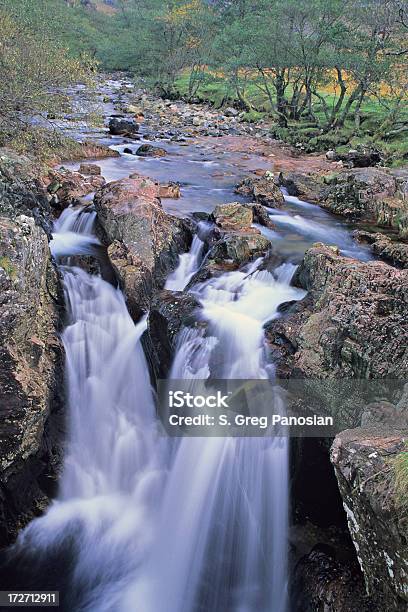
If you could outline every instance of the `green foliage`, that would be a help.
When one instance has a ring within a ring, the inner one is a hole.
[[[117,0],[108,12],[102,0],[0,0],[0,18],[5,41],[0,42],[2,60],[6,49],[7,74],[0,65],[1,88],[5,90],[9,79],[16,91],[12,94],[17,101],[10,111],[21,121],[30,110],[52,114],[64,107],[61,95],[46,103],[44,93],[53,80],[57,87],[70,80],[75,72],[80,80],[98,62],[103,70],[129,70],[166,96],[204,99],[219,107],[232,104],[245,111],[244,119],[253,123],[267,115],[276,119],[276,136],[295,144],[300,143],[308,150],[322,150],[359,143],[373,143],[382,147],[391,163],[398,163],[399,156],[406,156],[405,130],[408,125],[408,84],[407,80],[408,36],[407,0],[253,0],[219,1],[199,0]],[[30,94],[25,105],[21,85],[27,78]],[[21,78],[17,74],[16,67],[20,61],[23,67]]]
[[[406,451],[400,453],[394,461],[395,487],[395,491],[398,508],[405,517],[408,516],[408,443],[406,443]]]
[[[261,113],[254,110],[250,110],[252,111],[245,112],[242,118],[245,121],[249,123],[255,123],[263,119],[265,115]]]
[[[21,0],[16,2],[9,0],[3,0],[0,9],[0,28],[2,35],[0,42],[0,115],[1,119],[0,138],[0,145],[15,143],[20,150],[40,150],[47,145],[52,147],[59,138],[58,134],[47,129],[47,118],[70,109],[70,99],[64,88],[80,79],[89,84],[93,63],[87,58],[70,58],[60,42],[50,36],[48,25],[48,5],[44,0]]]
[[[16,276],[16,271],[14,267],[9,258],[5,256],[1,256],[0,259],[0,268],[4,268],[3,269],[9,277],[9,278],[13,280]]]

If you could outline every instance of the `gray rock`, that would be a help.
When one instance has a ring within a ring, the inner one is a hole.
[[[125,119],[114,117],[109,120],[109,130],[112,135],[121,135],[131,137],[139,132],[139,124],[135,120],[131,119]]]
[[[405,612],[408,606],[408,548],[407,543],[408,527],[406,475],[404,485],[399,484],[400,471],[407,453],[408,429],[404,432],[382,425],[376,427],[362,428],[345,431],[337,436],[332,446],[331,457],[335,469],[351,535],[364,576],[368,593],[381,611]]]
[[[0,217],[0,401],[2,408],[0,463],[0,544],[7,544],[14,540],[19,530],[35,516],[44,511],[56,489],[56,480],[61,458],[61,452],[59,436],[63,397],[63,352],[59,337],[61,298],[59,279],[51,261],[46,232],[30,217],[20,215],[13,219]]]
[[[151,145],[147,144],[142,144],[136,151],[136,155],[140,156],[141,157],[163,157],[167,155],[167,151],[165,149]]]

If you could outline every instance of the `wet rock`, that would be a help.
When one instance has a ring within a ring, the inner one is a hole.
[[[279,173],[279,184],[287,189],[288,194],[299,198],[308,202],[319,202],[325,193],[325,186],[321,177],[315,174],[307,174],[296,172]]]
[[[227,107],[223,112],[226,117],[236,117],[239,115],[239,111],[236,109],[232,107]]]
[[[155,379],[165,378],[168,374],[174,357],[175,341],[178,333],[184,327],[193,327],[199,324],[193,314],[202,306],[191,294],[162,290],[154,296],[149,314],[147,335],[144,339],[145,346]]]
[[[101,167],[95,164],[89,163],[81,163],[79,168],[79,172],[84,175],[88,175],[93,176],[101,175]]]
[[[353,219],[361,219],[371,221],[383,226],[390,226],[399,230],[401,237],[408,235],[408,203],[401,192],[401,185],[390,170],[374,168],[367,168],[363,169],[357,169],[325,177],[325,181],[328,186],[321,205],[332,212]]]
[[[408,429],[400,430],[382,425],[348,430],[337,435],[332,447],[331,459],[334,466],[348,521],[349,528],[357,554],[359,562],[364,574],[367,590],[378,610],[406,611],[408,604],[408,549],[407,538],[408,532],[407,495],[407,469],[406,464]]]
[[[18,214],[13,218],[0,217],[0,404],[2,408],[2,422],[0,428],[0,545],[4,545],[14,540],[19,530],[33,518],[44,511],[56,489],[56,480],[61,458],[60,437],[63,388],[63,350],[59,339],[60,311],[62,302],[59,279],[51,261],[47,236],[43,229],[37,225],[32,217]]]
[[[352,564],[345,564],[338,561],[334,558],[334,552],[328,545],[316,545],[311,552],[300,560],[295,569],[294,586],[295,595],[294,612],[357,612],[381,612],[374,605],[372,601],[365,592],[364,585],[359,568]]]
[[[136,151],[136,155],[143,157],[163,157],[167,155],[167,151],[165,149],[148,144],[142,144]]]
[[[69,206],[77,203],[85,196],[92,193],[105,184],[105,179],[99,175],[84,176],[80,173],[61,168],[60,170],[50,170],[47,176],[43,177],[42,184],[46,189],[48,193],[52,196],[53,207],[60,211]]]
[[[133,178],[111,182],[95,194],[95,207],[98,214],[98,220],[103,230],[108,248],[108,254],[122,281],[132,316],[137,319],[141,312],[148,309],[153,292],[162,287],[168,274],[177,266],[179,253],[187,251],[191,241],[191,231],[186,221],[169,215],[163,210],[159,197],[159,186],[147,177],[132,174]]]
[[[119,157],[121,153],[105,145],[92,141],[87,140],[80,144],[79,149],[70,154],[68,159],[64,158],[65,159],[61,161],[71,161],[87,159],[103,159],[111,157]]]
[[[250,228],[253,221],[253,214],[251,208],[237,202],[225,204],[216,206],[212,215],[215,222],[220,228],[226,231],[238,231]]]
[[[127,119],[115,117],[112,117],[109,122],[109,130],[112,135],[121,135],[131,137],[139,132],[139,124],[135,120],[131,119]]]
[[[267,211],[263,205],[257,204],[251,204],[252,211],[253,215],[253,221],[257,223],[270,229],[276,229],[275,225],[270,218]]]
[[[370,244],[373,252],[378,257],[394,265],[404,268],[408,268],[408,244],[398,242],[383,234],[379,233],[373,233],[357,230],[353,234],[354,238],[360,242]]]
[[[259,203],[271,207],[279,207],[283,205],[285,201],[282,193],[275,181],[273,174],[269,172],[265,172],[264,176],[258,177],[250,177],[242,181],[236,188],[236,193],[253,198]]]
[[[231,234],[226,235],[213,246],[209,252],[207,260],[209,264],[213,262],[217,264],[228,265],[234,266],[231,269],[237,268],[246,263],[258,257],[265,255],[271,247],[270,240],[259,234]]]
[[[408,322],[406,314],[408,295],[408,272],[390,266],[382,262],[362,262],[341,256],[336,248],[316,243],[306,254],[293,279],[293,283],[310,293],[298,304],[296,313],[275,322],[271,322],[271,327],[291,348],[291,353],[283,350],[277,364],[279,369],[296,376],[320,379],[329,377],[356,378],[397,378],[406,377],[408,373],[408,355],[406,349],[408,338]]]
[[[123,153],[128,154],[134,154],[134,151],[129,147],[125,147],[123,151]]]
[[[160,185],[159,190],[159,194],[160,198],[168,198],[177,199],[181,197],[181,190],[179,184],[174,182],[168,182],[170,183]]]
[[[28,157],[19,155],[8,149],[0,148],[0,216],[4,216],[12,219],[17,215],[21,214],[33,216],[49,235],[51,232],[51,218],[52,210],[45,191],[36,178],[38,174],[41,174],[41,168],[37,165]]]

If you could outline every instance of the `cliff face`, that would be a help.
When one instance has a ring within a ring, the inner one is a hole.
[[[29,167],[27,160],[18,161],[16,157],[11,158],[3,155],[0,159],[0,405],[1,414],[0,437],[0,546],[13,541],[19,529],[44,509],[54,491],[60,458],[59,435],[62,407],[62,349],[58,335],[62,300],[59,278],[51,260],[46,230],[34,220],[48,227],[46,199],[37,192],[26,171]]]
[[[406,488],[401,491],[398,481],[398,465],[407,455],[408,426],[403,431],[387,427],[383,425],[345,431],[338,435],[333,445],[331,457],[335,470],[347,517],[350,532],[364,576],[368,593],[372,596],[379,609],[395,612],[406,611],[408,604],[408,522]],[[405,482],[408,478],[408,470],[406,466]]]

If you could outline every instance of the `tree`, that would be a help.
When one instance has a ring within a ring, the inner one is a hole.
[[[17,136],[28,139],[36,133],[47,117],[69,108],[70,100],[64,89],[70,84],[82,79],[89,80],[94,65],[86,59],[74,59],[68,56],[59,43],[47,34],[46,25],[48,21],[42,11],[45,7],[44,3],[33,0],[26,0],[20,3],[3,1],[0,11],[0,29],[2,33],[0,41],[0,97],[1,139],[4,144]]]

